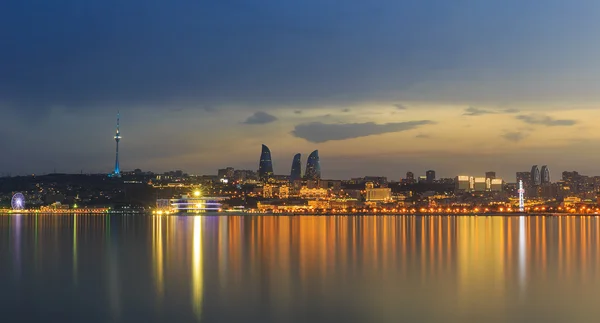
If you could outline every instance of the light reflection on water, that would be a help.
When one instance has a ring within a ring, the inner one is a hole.
[[[13,215],[0,217],[0,287],[0,308],[9,320],[23,322],[56,319],[70,321],[101,322],[205,322],[228,321],[261,322],[391,322],[408,321],[431,322],[528,322],[532,321],[588,322],[598,317],[600,310],[596,304],[600,296],[600,223],[597,217],[567,217],[321,216],[286,217],[282,216],[175,217],[80,215],[73,216]]]

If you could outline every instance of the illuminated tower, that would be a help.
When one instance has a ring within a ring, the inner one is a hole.
[[[519,196],[519,212],[524,212],[524,195],[525,191],[523,187],[523,182],[521,179],[519,182],[519,188],[518,192]]]
[[[258,173],[260,181],[266,182],[273,177],[273,168],[270,149],[265,145],[263,143],[259,164],[259,168]]]
[[[321,174],[320,159],[318,154],[318,150],[314,150],[309,156],[307,160],[306,168],[305,173],[305,178],[309,180],[318,180],[321,178]]]
[[[291,168],[290,179],[291,183],[302,178],[301,173],[301,154],[299,153],[294,156]]]
[[[116,133],[114,137],[116,144],[116,153],[115,166],[113,176],[118,177],[120,177],[119,155],[119,143],[121,138],[119,126],[120,113],[118,111],[117,118],[116,129]]]

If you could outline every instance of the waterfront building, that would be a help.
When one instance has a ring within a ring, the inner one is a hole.
[[[294,156],[292,163],[290,175],[290,181],[293,182],[302,178],[301,171],[301,154],[299,153]]]
[[[485,173],[485,177],[491,179],[495,179],[496,177],[496,172],[492,171],[489,171]]]
[[[315,150],[308,156],[306,168],[305,173],[305,178],[308,180],[319,180],[321,177],[321,172],[320,159],[318,154],[318,150]]]
[[[365,200],[368,202],[389,201],[390,201],[392,197],[392,193],[390,188],[376,188],[370,187],[372,188],[366,188]]]
[[[221,211],[222,206],[221,201],[226,198],[220,197],[208,197],[200,196],[199,192],[195,192],[194,196],[184,195],[179,198],[165,199],[157,199],[156,205],[157,207],[157,212],[161,213],[165,212],[180,213],[197,213],[211,211]]]
[[[324,198],[328,197],[328,190],[321,188],[310,188],[304,187],[300,189],[299,195],[300,197],[305,199],[320,198]]]
[[[265,182],[272,178],[274,174],[273,172],[273,168],[270,149],[265,145],[263,143],[259,164],[259,168],[258,172],[259,180]]]

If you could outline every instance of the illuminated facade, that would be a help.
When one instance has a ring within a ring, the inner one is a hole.
[[[483,192],[487,190],[488,186],[486,182],[486,178],[484,177],[474,177],[473,180],[474,184],[473,185],[473,190],[476,192]]]
[[[494,192],[498,192],[503,191],[503,181],[504,180],[495,178],[490,180],[490,190]]]
[[[217,197],[207,197],[197,196],[191,197],[187,195],[183,195],[181,198],[167,199],[158,199],[156,203],[157,208],[160,213],[164,212],[185,213],[195,213],[211,211],[221,211],[222,204],[220,202],[225,198]]]
[[[320,161],[318,153],[318,150],[314,150],[309,156],[307,160],[306,170],[305,171],[305,175],[306,179],[311,180],[319,180],[321,177],[321,172]]]
[[[294,156],[293,161],[291,166],[290,181],[293,182],[302,178],[301,173],[301,154],[299,153]]]
[[[260,180],[265,182],[274,176],[273,172],[273,168],[270,149],[265,145],[263,144],[260,158],[258,175]]]
[[[390,188],[366,188],[366,194],[365,198],[367,202],[380,201],[390,201],[392,197],[391,190]]]
[[[472,177],[461,175],[460,175],[456,177],[455,182],[455,187],[456,191],[461,192],[470,192],[472,189],[471,181]]]
[[[120,177],[121,173],[120,174],[119,155],[119,143],[121,138],[120,131],[120,114],[118,111],[117,118],[116,129],[116,133],[114,137],[116,144],[116,155],[114,171],[112,175],[116,177]]]

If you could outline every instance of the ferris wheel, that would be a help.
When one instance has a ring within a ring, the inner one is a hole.
[[[25,198],[23,194],[21,193],[15,193],[12,198],[11,203],[12,209],[15,210],[23,210],[25,207]]]

